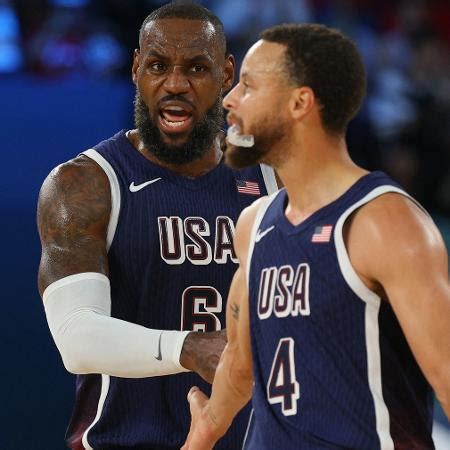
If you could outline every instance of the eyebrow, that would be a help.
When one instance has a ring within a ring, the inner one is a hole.
[[[167,57],[161,53],[155,50],[150,50],[146,52],[144,58],[145,60],[153,57],[159,59],[167,59]]]
[[[208,54],[200,54],[195,56],[191,58],[188,58],[188,62],[189,61],[193,63],[198,62],[208,62],[212,63],[213,62],[213,58]]]
[[[213,62],[213,58],[208,54],[197,54],[197,55],[190,57],[186,57],[185,60],[189,63],[203,62],[207,62],[211,63]],[[158,59],[165,60],[169,59],[169,57],[155,50],[150,50],[145,54],[144,59],[145,60],[152,58],[156,58]]]

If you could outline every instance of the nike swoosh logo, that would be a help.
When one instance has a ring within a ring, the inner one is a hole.
[[[270,227],[263,231],[258,230],[255,237],[255,242],[257,243],[270,232],[276,227],[274,225]]]
[[[132,193],[137,192],[146,187],[162,179],[159,177],[145,182],[137,185],[135,185],[134,181],[130,184],[129,189]]]
[[[160,334],[159,333],[158,348],[158,355],[154,358],[160,361],[162,360],[161,344],[161,340],[163,332],[162,330]]]

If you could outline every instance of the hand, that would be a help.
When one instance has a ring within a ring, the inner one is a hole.
[[[212,383],[219,360],[227,341],[226,334],[226,330],[211,332],[193,332],[188,334],[184,342],[180,357],[180,362],[182,366],[197,373],[207,382]]]
[[[197,387],[193,387],[189,392],[187,398],[190,404],[191,420],[191,427],[185,443],[181,450],[211,450],[216,442],[221,436],[214,421],[213,417],[210,411],[209,412],[208,397]]]

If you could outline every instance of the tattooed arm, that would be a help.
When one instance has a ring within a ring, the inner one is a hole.
[[[45,180],[40,193],[38,207],[38,226],[42,244],[42,253],[38,278],[39,290],[42,295],[49,327],[67,370],[74,373],[101,373],[121,377],[135,378],[165,375],[187,370],[180,364],[180,352],[188,332],[149,329],[136,324],[111,317],[111,300],[106,243],[107,230],[111,207],[110,187],[108,178],[98,164],[83,155],[56,168]]]
[[[83,155],[56,168],[45,180],[40,193],[38,207],[38,227],[42,245],[42,253],[38,278],[39,290],[43,298],[49,327],[67,370],[74,373],[98,373],[131,378],[166,375],[191,369],[208,381],[212,382],[217,364],[226,341],[225,331],[206,333],[166,330],[155,330],[111,317],[111,301],[106,244],[106,239],[111,207],[111,197],[109,181],[102,169],[92,160]]]
[[[39,291],[41,295],[50,284],[69,275],[86,272],[96,272],[108,275],[108,265],[106,247],[106,239],[107,229],[111,207],[110,185],[106,175],[103,171],[95,162],[83,155],[58,167],[52,171],[43,184],[39,197],[37,218],[42,247],[42,254],[39,268],[38,281]]]
[[[210,400],[196,387],[192,388],[188,395],[192,418],[190,431],[182,450],[208,450],[212,449],[217,440],[224,435],[238,411],[244,407],[251,397],[253,385],[252,362],[250,336],[249,303],[246,276],[247,261],[251,230],[260,204],[259,200],[242,212],[236,227],[234,242],[236,253],[239,259],[239,267],[233,279],[230,289],[227,305],[227,333],[228,341],[217,368]]]

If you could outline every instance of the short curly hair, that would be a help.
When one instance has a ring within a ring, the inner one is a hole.
[[[267,41],[281,44],[286,46],[286,67],[289,80],[294,85],[311,87],[321,106],[320,114],[324,129],[331,134],[338,134],[345,133],[348,123],[357,113],[362,103],[366,90],[366,73],[362,59],[354,42],[339,31],[319,24],[285,24],[272,27],[262,32],[261,38]]]

